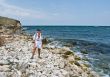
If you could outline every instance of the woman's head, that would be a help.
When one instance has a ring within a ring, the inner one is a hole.
[[[36,30],[39,32],[41,32],[41,30],[39,29]]]
[[[40,38],[41,34],[41,30],[39,29],[37,29],[38,38]]]

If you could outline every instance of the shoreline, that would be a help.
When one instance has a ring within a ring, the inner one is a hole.
[[[8,43],[4,46],[0,47],[0,52],[1,50],[0,57],[1,61],[0,62],[0,68],[4,68],[3,70],[0,70],[0,75],[1,73],[1,71],[5,73],[7,75],[10,75],[12,77],[18,76],[21,77],[32,77],[36,76],[41,77],[99,77],[99,75],[90,68],[89,65],[85,64],[82,64],[77,61],[81,61],[81,58],[68,48],[67,47],[57,48],[52,48],[46,45],[43,48],[41,52],[41,55],[42,59],[38,59],[36,54],[33,60],[30,59],[32,51],[32,47],[33,45],[32,40],[30,36],[23,36],[15,35],[15,38],[9,43]],[[2,63],[2,67],[1,65]]]

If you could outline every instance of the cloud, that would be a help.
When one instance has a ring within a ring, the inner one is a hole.
[[[42,23],[40,24],[45,23],[47,23],[56,22],[54,23],[58,22],[62,22],[66,19],[67,21],[67,19],[64,15],[66,14],[62,13],[58,12],[60,11],[55,12],[57,11],[48,11],[44,10],[46,11],[36,10],[28,9],[26,8],[14,5],[12,5],[7,2],[9,0],[0,0],[0,16],[3,16],[17,19],[21,21],[23,23],[27,22],[32,23],[36,23],[36,20],[37,21],[40,21]],[[37,22],[38,24],[40,22]]]
[[[32,23],[37,24],[35,23],[39,24],[37,23],[41,24],[45,24],[53,22],[57,22],[61,21],[63,17],[61,17],[61,14],[57,12],[54,12],[50,11],[52,12],[48,11],[50,12],[46,11],[36,10],[29,9],[22,7],[14,5],[9,4],[7,1],[8,0],[0,0],[0,16],[8,17],[20,20],[22,24],[28,24],[26,23],[30,24],[34,24]]]
[[[37,18],[35,19],[41,19],[45,17],[46,15],[43,13],[39,11],[32,10],[24,8],[19,7],[14,5],[11,5],[6,2],[6,0],[0,0],[0,15],[2,16],[13,17],[26,18],[35,18],[33,19]]]

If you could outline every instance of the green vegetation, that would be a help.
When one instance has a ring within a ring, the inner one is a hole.
[[[68,51],[63,54],[68,55],[72,55],[70,54],[74,55],[73,52],[69,51]]]

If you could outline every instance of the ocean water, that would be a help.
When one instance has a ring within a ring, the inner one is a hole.
[[[34,34],[37,29],[41,29],[42,31],[43,36],[45,37],[52,38],[56,41],[57,41],[61,44],[66,46],[71,45],[71,49],[75,51],[77,53],[81,53],[81,51],[85,51],[88,53],[86,54],[80,54],[83,55],[85,57],[89,58],[88,63],[89,61],[90,66],[97,72],[102,76],[100,77],[110,77],[110,27],[108,26],[104,27],[106,26],[23,26],[23,29],[28,33],[32,35]],[[66,44],[68,45],[65,45]]]

